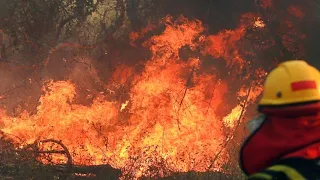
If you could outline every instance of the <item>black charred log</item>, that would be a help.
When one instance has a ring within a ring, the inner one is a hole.
[[[121,171],[112,167],[108,165],[86,166],[74,166],[71,168],[65,165],[46,165],[30,166],[30,164],[0,164],[0,178],[3,177],[11,179],[25,179],[30,176],[34,179],[53,179],[58,177],[60,179],[94,179],[101,180],[105,179],[112,180],[118,180],[121,174]]]

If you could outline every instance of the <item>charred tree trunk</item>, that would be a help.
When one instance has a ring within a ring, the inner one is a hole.
[[[123,0],[117,0],[115,9],[116,15],[115,25],[115,29],[117,29],[123,24],[125,15],[125,5]]]
[[[77,5],[75,9],[76,13],[74,13],[78,15],[78,18],[80,22],[84,22],[85,20],[85,1],[87,0],[77,0],[77,4],[75,5]]]
[[[142,24],[139,18],[139,6],[141,2],[141,0],[126,0],[127,7],[127,11],[128,17],[132,25],[132,29],[135,31],[139,29],[140,28]]]

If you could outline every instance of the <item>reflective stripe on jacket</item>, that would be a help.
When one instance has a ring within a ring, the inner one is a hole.
[[[250,175],[247,180],[320,180],[320,167],[318,163],[319,161],[314,160],[310,160],[298,158],[291,158],[289,159],[281,160],[281,161],[269,167],[263,171],[261,172]]]

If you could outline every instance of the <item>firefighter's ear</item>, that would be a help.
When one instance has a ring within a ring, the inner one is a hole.
[[[265,121],[266,117],[264,114],[261,114],[259,115],[253,119],[251,120],[247,123],[247,127],[250,133],[251,134],[257,130],[263,123]]]

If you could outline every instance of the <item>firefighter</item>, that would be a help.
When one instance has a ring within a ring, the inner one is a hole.
[[[320,179],[320,96],[320,74],[318,70],[301,60],[292,60],[281,63],[275,69],[270,72],[265,81],[263,94],[258,106],[258,111],[262,114],[249,123],[251,134],[247,139],[242,146],[240,154],[240,165],[242,169],[248,176],[249,180],[285,179],[292,180],[313,180]]]

